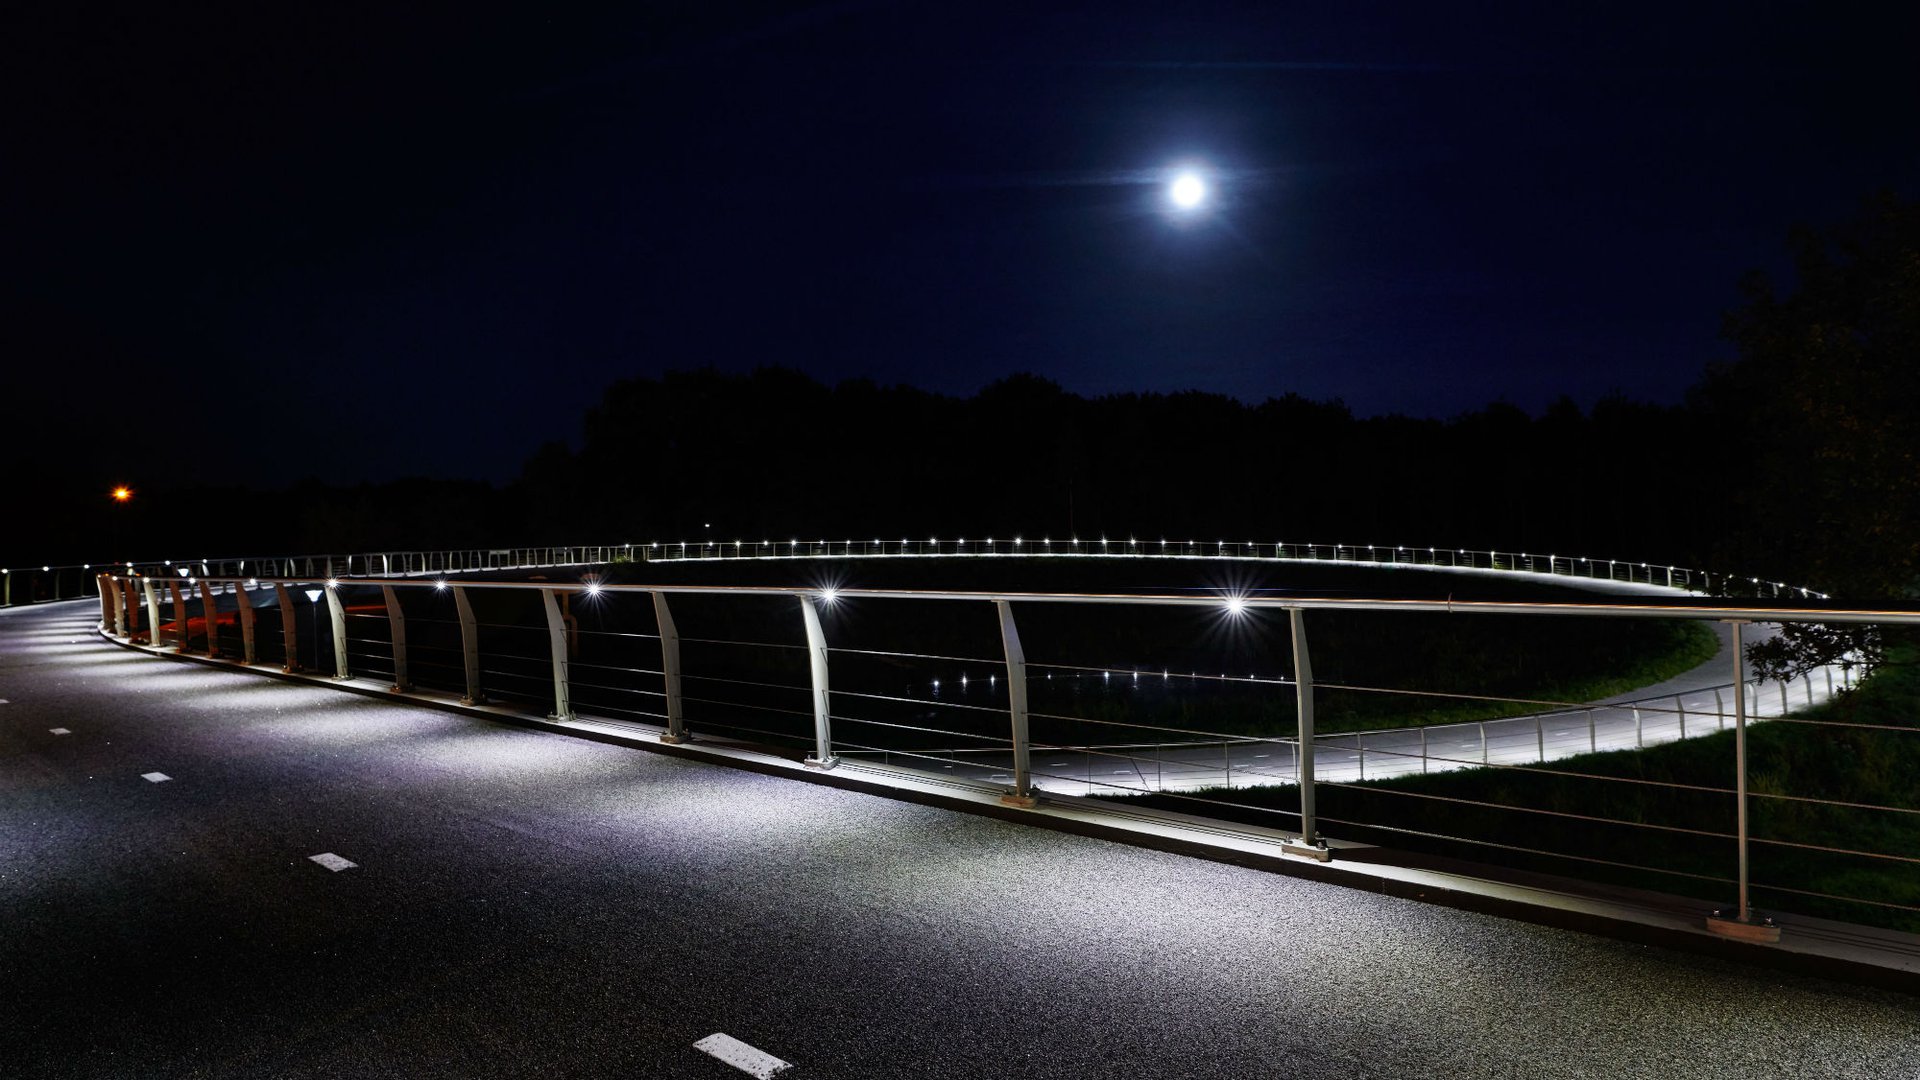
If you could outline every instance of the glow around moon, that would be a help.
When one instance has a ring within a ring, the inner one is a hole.
[[[1176,207],[1185,210],[1191,210],[1200,206],[1206,199],[1208,193],[1207,186],[1200,176],[1192,172],[1182,172],[1175,177],[1168,189],[1169,198]]]

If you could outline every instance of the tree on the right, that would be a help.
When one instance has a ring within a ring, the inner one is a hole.
[[[1798,229],[1792,238],[1795,282],[1788,293],[1757,272],[1743,282],[1744,304],[1726,315],[1722,333],[1737,348],[1737,360],[1710,368],[1690,401],[1734,460],[1708,469],[1724,479],[1726,524],[1719,555],[1721,566],[1754,566],[1780,580],[1811,585],[1850,607],[1911,603],[1920,592],[1920,205],[1884,193],[1866,202],[1855,218],[1828,230]],[[1887,637],[1876,627],[1841,624],[1794,625],[1748,652],[1757,675],[1779,679],[1828,663],[1876,665],[1887,661]]]

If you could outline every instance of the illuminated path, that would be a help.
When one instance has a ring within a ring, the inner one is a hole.
[[[0,612],[0,943],[0,1073],[10,1077],[744,1077],[691,1045],[721,1031],[796,1065],[788,1077],[1164,1076],[1909,1077],[1920,1074],[1920,1008],[1905,998],[650,753],[133,653],[94,638],[97,603]],[[334,873],[309,859],[325,852],[358,864]]]
[[[1635,749],[1726,730],[1734,723],[1730,634],[1724,625],[1712,625],[1722,644],[1715,658],[1672,679],[1580,707],[1490,721],[1317,737],[1315,777],[1332,782],[1348,782],[1475,767],[1550,762],[1596,751]],[[1249,739],[1195,743],[1128,743],[1059,752],[1034,749],[1035,786],[1047,790],[1082,794],[1239,787],[1297,782],[1296,741]],[[1782,716],[1824,702],[1850,678],[1837,668],[1816,670],[1790,683],[1749,684],[1745,708],[1749,721]],[[1012,761],[1007,753],[960,748],[929,751],[929,755],[979,763],[930,766],[960,777],[991,782],[1006,780]],[[1752,642],[1772,631],[1759,627],[1748,632]],[[1117,672],[1111,681],[1123,686],[1131,676]],[[1161,679],[1159,673],[1140,673],[1141,682]],[[1276,686],[1276,693],[1291,693],[1291,684]]]

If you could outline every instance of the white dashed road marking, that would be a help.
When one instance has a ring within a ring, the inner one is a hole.
[[[335,872],[357,867],[358,864],[330,852],[310,856],[309,859],[323,867]]]
[[[56,727],[49,729],[50,733],[57,736],[62,736],[71,734],[71,730],[63,727]]]
[[[142,778],[154,783],[166,782],[171,780],[172,778],[166,774],[159,772],[151,772],[142,774]]]
[[[761,1080],[766,1080],[792,1067],[791,1063],[786,1062],[723,1033],[715,1033],[693,1043],[694,1047]]]

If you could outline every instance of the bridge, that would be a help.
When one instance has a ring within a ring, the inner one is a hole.
[[[1018,719],[1003,708],[1006,759],[938,771],[843,745],[823,672],[812,763],[681,715],[653,725],[575,707],[564,621],[549,624],[552,713],[434,688],[408,654],[409,597],[470,590],[518,591],[559,612],[558,593],[642,605],[664,620],[714,589],[492,579],[504,569],[387,562],[394,576],[349,577],[331,559],[276,579],[264,563],[110,579],[93,601],[14,608],[0,616],[9,862],[5,914],[19,936],[7,1015],[27,1018],[0,1045],[32,1075],[399,1071],[501,1076],[528,1061],[585,1074],[730,1075],[691,1044],[721,1030],[796,1064],[793,1076],[1071,1074],[1122,1070],[1197,1075],[1410,1075],[1448,1069],[1551,1075],[1763,1073],[1788,1060],[1833,1075],[1912,1075],[1919,1032],[1909,1001],[1781,973],[1796,966],[1902,984],[1920,953],[1903,935],[1795,917],[1777,946],[1707,936],[1700,913],[1645,894],[1412,862],[1334,837],[1331,863],[1284,853],[1312,836],[1300,818],[1266,829],[1089,800],[1099,769],[1067,770],[1030,742],[1026,786],[1017,783]],[[1480,763],[1460,744],[1426,756],[1426,766],[1540,767],[1617,732],[1601,703],[1495,721]],[[1239,787],[1349,782],[1328,737],[1217,742]],[[1790,618],[1901,620],[1903,613],[1744,607],[1641,592],[1579,607],[1631,617],[1725,619],[1728,633]],[[1663,720],[1740,731],[1781,696],[1735,675],[1709,710],[1705,686],[1681,691],[1670,716],[1639,694],[1641,738],[1679,738]],[[302,621],[266,613],[311,588],[335,634],[331,671],[300,671],[298,643],[263,663],[269,632],[297,636]],[[1223,598],[952,595],[944,601],[1009,612],[1038,601],[1220,607]],[[387,673],[369,680],[345,658],[348,619],[389,620]],[[126,1022],[87,1053],[53,1052],[103,1008]],[[1322,598],[1232,597],[1303,620],[1340,605]],[[1790,686],[1781,719],[1829,692],[1821,672]],[[1313,694],[1310,668],[1267,679],[1284,695]],[[1577,925],[1663,946],[1652,950],[1532,924]],[[805,613],[829,601],[817,588],[771,590]],[[926,594],[847,590],[830,601],[907,602]],[[1773,970],[1693,957],[1672,947],[1752,960],[1761,948]],[[1360,737],[1375,769],[1412,755]],[[183,668],[126,649],[145,623],[143,651],[199,661]],[[1673,1002],[1661,1026],[1644,1023],[1644,999]],[[378,591],[385,615],[334,598]]]

